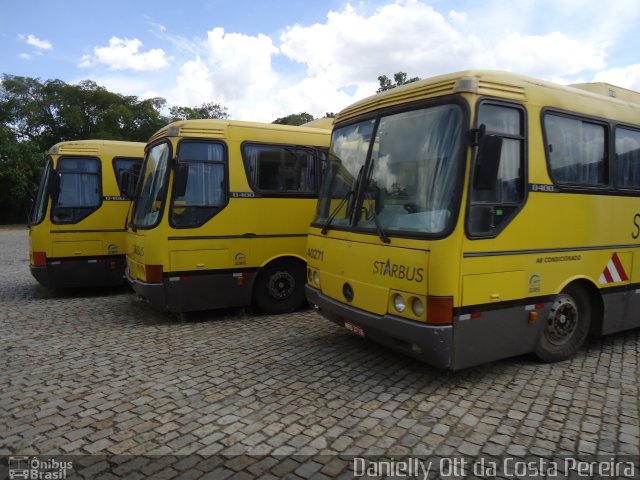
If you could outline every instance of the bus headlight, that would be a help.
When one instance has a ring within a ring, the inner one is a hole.
[[[422,317],[425,311],[423,302],[418,298],[414,297],[411,302],[411,307],[413,314],[417,317]]]
[[[406,304],[404,298],[399,294],[395,294],[393,298],[393,305],[396,310],[397,311],[401,313],[405,310],[406,306]]]
[[[314,270],[312,275],[313,277],[313,283],[316,287],[320,287],[320,279],[319,274],[317,270]]]

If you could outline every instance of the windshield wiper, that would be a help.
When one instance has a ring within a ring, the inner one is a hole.
[[[337,214],[346,202],[353,196],[355,200],[355,194],[358,189],[359,184],[363,173],[364,166],[362,166],[359,171],[359,172],[355,181],[352,185],[352,189],[347,192],[344,198],[340,201],[336,207],[329,216],[322,229],[321,232],[325,236],[330,225],[334,219]],[[345,218],[349,219],[351,224],[353,212],[350,207],[346,213]],[[355,201],[353,201],[350,206],[351,207],[355,206]]]
[[[373,207],[369,210],[363,206],[361,210],[365,212],[367,219],[372,219],[376,227],[378,235],[382,242],[387,244],[390,243],[390,239],[381,225],[378,218],[376,211],[375,201],[370,196],[369,192],[365,191],[365,195],[368,202],[373,203]]]
[[[373,219],[378,235],[382,242],[386,244],[390,243],[390,239],[381,225],[377,216],[376,209],[376,202],[371,197],[368,189],[374,166],[374,158],[372,157],[370,161],[369,169],[365,179],[363,179],[362,186],[364,195],[368,203],[373,204],[370,212],[366,207],[362,206],[362,211],[364,211],[367,217]]]
[[[337,214],[350,197],[354,195],[355,191],[351,190],[346,193],[345,197],[341,200],[325,222],[322,228],[321,233],[324,235],[326,235],[330,225],[334,219]]]

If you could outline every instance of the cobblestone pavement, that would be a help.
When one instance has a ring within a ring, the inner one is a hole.
[[[366,456],[369,469],[377,457],[437,459],[440,474],[428,478],[471,478],[474,472],[452,469],[459,457],[487,456],[523,460],[530,456],[543,460],[562,455],[591,459],[636,459],[640,453],[638,330],[594,340],[571,361],[544,365],[526,355],[454,373],[437,370],[354,336],[321,318],[312,310],[281,316],[265,316],[246,310],[209,311],[182,318],[155,313],[128,290],[54,293],[38,285],[28,270],[28,233],[25,228],[0,229],[0,455],[73,455],[83,477],[172,478],[353,478],[354,457]],[[616,471],[616,476],[638,477],[637,466],[634,473]],[[508,473],[488,478],[516,478]]]

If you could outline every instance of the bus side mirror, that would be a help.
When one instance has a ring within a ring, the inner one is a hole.
[[[33,211],[35,207],[35,199],[30,192],[30,197],[28,206],[27,207],[27,226],[30,227],[32,226]]]
[[[503,138],[500,136],[490,134],[486,134],[481,137],[479,141],[474,180],[474,187],[478,190],[493,190],[496,184],[501,155]]]
[[[175,197],[181,197],[186,194],[187,182],[188,178],[189,166],[187,163],[177,161],[176,164],[174,176],[174,193]]]

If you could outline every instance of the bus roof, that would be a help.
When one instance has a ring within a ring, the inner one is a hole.
[[[595,82],[593,83],[586,83],[572,84],[568,86],[598,94],[640,105],[640,92],[638,92],[613,85],[608,83],[600,82]]]
[[[631,107],[637,120],[640,110],[640,93],[606,84],[579,84],[567,86],[509,72],[493,70],[467,70],[433,77],[406,84],[368,97],[349,106],[339,112],[335,120],[336,124],[385,108],[426,99],[461,93],[492,97],[524,102],[531,101],[545,103],[544,98],[552,98],[561,103],[563,98],[571,105],[572,100],[579,104],[579,98],[590,98],[589,104],[600,103],[604,105],[614,102]]]
[[[304,127],[311,127],[316,128],[331,129],[333,125],[334,119],[333,117],[322,117],[324,118],[314,119],[299,126]]]
[[[191,120],[184,120],[173,122],[160,129],[149,139],[148,144],[164,136],[183,136],[213,138],[221,138],[225,136],[229,128],[234,127],[259,129],[285,132],[310,133],[319,134],[318,130],[325,129],[330,134],[330,126],[325,127],[319,126],[298,126],[246,121],[221,119],[195,119]]]
[[[124,153],[125,151],[133,149],[144,149],[145,143],[141,142],[135,142],[108,140],[92,139],[90,140],[78,140],[58,142],[49,149],[48,154],[53,155],[57,154],[78,155],[97,155],[107,149],[112,150],[118,154],[123,155],[132,155],[132,153]]]

